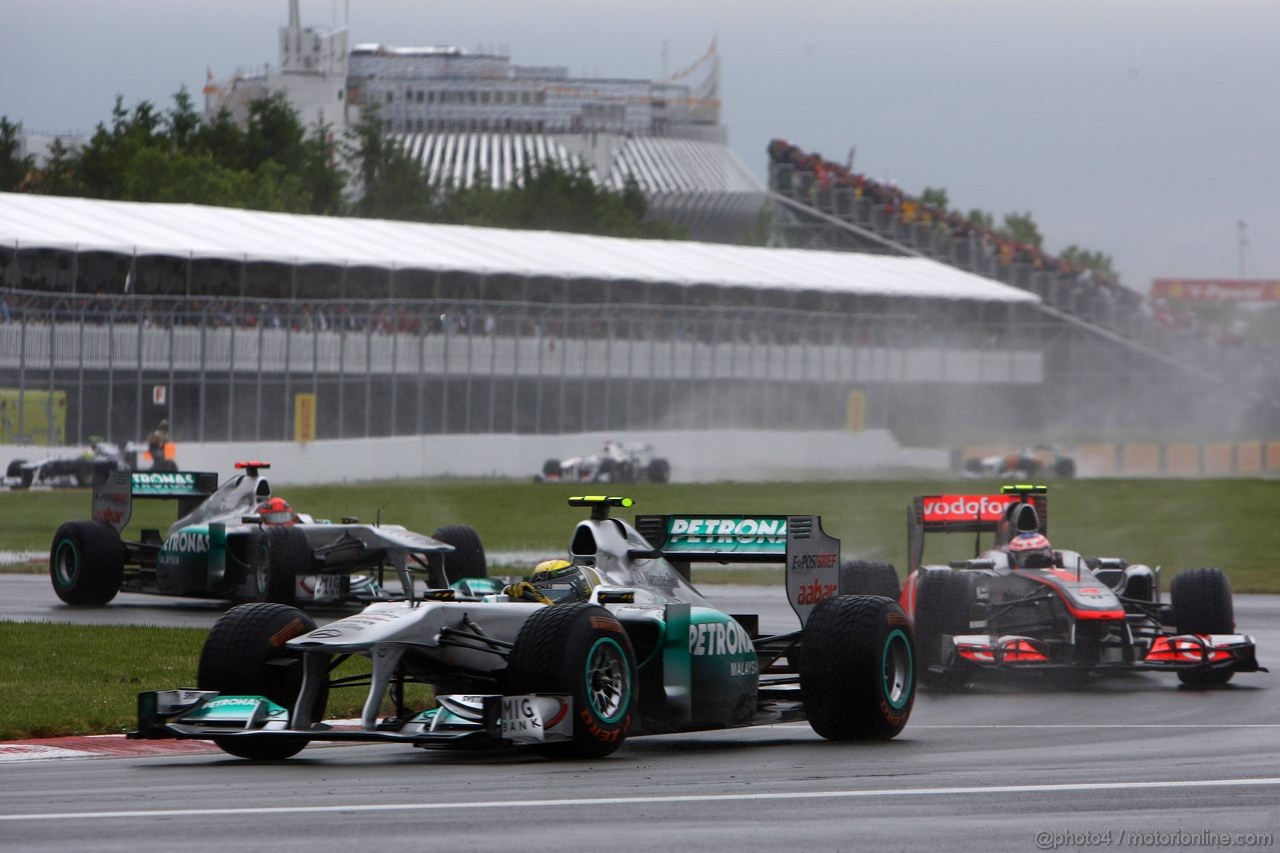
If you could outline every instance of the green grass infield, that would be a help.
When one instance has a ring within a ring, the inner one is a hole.
[[[819,514],[828,533],[841,539],[843,556],[887,560],[904,569],[906,544],[906,507],[915,494],[994,493],[1000,483],[950,480],[607,485],[591,484],[575,486],[494,479],[412,481],[277,488],[296,508],[319,518],[357,517],[366,522],[383,521],[428,534],[444,524],[467,523],[477,528],[489,552],[563,556],[575,522],[586,514],[565,504],[569,495],[606,492],[635,498],[635,508],[618,514],[629,519],[636,513],[720,513]],[[1195,566],[1218,566],[1228,574],[1236,592],[1280,592],[1280,574],[1272,566],[1280,547],[1280,480],[1080,480],[1050,484],[1049,536],[1057,547],[1163,566],[1166,588],[1170,573]],[[0,534],[0,552],[46,552],[60,522],[89,516],[90,496],[87,489],[0,493],[0,512],[7,522]],[[135,529],[144,525],[164,529],[176,518],[172,502],[135,501]],[[973,553],[973,536],[931,537],[928,558],[957,558]],[[729,579],[734,573],[709,569],[703,578]],[[26,571],[47,571],[39,560],[26,564]]]

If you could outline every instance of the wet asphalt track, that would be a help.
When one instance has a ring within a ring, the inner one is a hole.
[[[1040,682],[1001,683],[958,694],[921,694],[906,732],[889,744],[835,744],[822,741],[803,724],[722,732],[633,739],[612,757],[592,763],[552,763],[515,751],[477,755],[437,753],[396,746],[313,746],[291,761],[255,766],[216,753],[148,758],[45,760],[0,765],[0,850],[136,850],[156,846],[194,851],[240,849],[323,851],[426,849],[821,850],[1247,849],[1247,837],[1213,845],[1205,834],[1273,833],[1270,849],[1280,845],[1280,728],[1271,674],[1239,675],[1228,689],[1204,692],[1179,689],[1171,676],[1135,675],[1063,690]],[[220,607],[127,595],[109,607],[82,611],[57,604],[45,577],[0,576],[0,619],[210,625]],[[1239,596],[1236,605],[1239,628],[1257,637],[1261,662],[1280,666],[1280,596]],[[709,586],[706,591],[731,612],[761,612],[764,627],[785,628],[792,619],[778,588]]]

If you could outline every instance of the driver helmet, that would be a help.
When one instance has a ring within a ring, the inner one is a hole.
[[[553,559],[541,562],[534,568],[529,580],[543,595],[554,603],[589,600],[593,586],[585,570],[564,559]]]
[[[1024,533],[1017,536],[1011,541],[1008,547],[1008,554],[1010,562],[1015,567],[1021,569],[1050,568],[1054,565],[1054,557],[1052,547],[1048,538],[1039,533]]]
[[[286,500],[280,497],[272,497],[259,505],[256,509],[256,513],[259,517],[263,525],[291,525],[297,522],[298,518]]]

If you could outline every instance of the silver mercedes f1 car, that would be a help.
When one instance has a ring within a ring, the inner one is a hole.
[[[527,744],[550,756],[602,757],[615,751],[628,736],[750,726],[805,719],[820,736],[836,740],[888,740],[905,727],[914,702],[915,654],[908,618],[894,601],[880,596],[841,595],[839,541],[825,534],[816,516],[655,515],[638,517],[635,527],[609,515],[610,508],[631,505],[629,498],[573,497],[570,505],[591,507],[591,517],[575,526],[566,559],[531,602],[510,588],[498,595],[464,595],[456,587],[371,605],[359,613],[318,628],[301,610],[274,604],[243,605],[227,612],[212,629],[202,652],[196,688],[142,692],[135,738],[210,739],[229,754],[251,759],[287,759],[313,741],[384,741],[439,748],[475,748]],[[728,614],[714,607],[687,578],[696,562],[777,563],[786,574],[786,592],[803,628],[783,634],[761,634],[756,615]],[[341,689],[364,690],[363,713],[355,725],[325,720],[327,697]],[[415,682],[435,689],[431,707],[411,707],[406,698]],[[363,673],[345,676],[340,663],[351,656],[368,661]]]
[[[478,533],[466,525],[447,525],[430,537],[393,524],[363,524],[353,517],[334,523],[297,512],[275,494],[264,474],[268,463],[248,460],[237,464],[238,473],[219,487],[215,472],[112,472],[94,485],[92,519],[67,522],[56,531],[50,550],[50,572],[55,594],[70,605],[103,605],[121,591],[246,601],[258,600],[290,604],[380,600],[391,596],[381,585],[385,569],[399,572],[409,562],[437,571],[440,584],[487,574],[484,552]],[[142,529],[136,541],[121,538],[132,517],[134,500],[176,501],[178,518],[163,534],[157,529]]]

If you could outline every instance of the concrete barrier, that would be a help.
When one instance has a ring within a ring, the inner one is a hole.
[[[719,431],[614,432],[548,436],[510,435],[438,435],[298,443],[288,442],[178,443],[176,455],[181,470],[215,471],[228,477],[236,461],[256,459],[272,463],[272,482],[306,484],[448,476],[533,478],[547,460],[598,453],[605,439],[652,444],[656,454],[669,460],[675,482],[736,480],[747,481],[831,479],[908,471],[938,473],[950,470],[950,451],[901,448],[889,431],[808,431],[802,432],[725,430]],[[0,459],[25,458],[30,459],[74,453],[76,449],[0,446]]]

